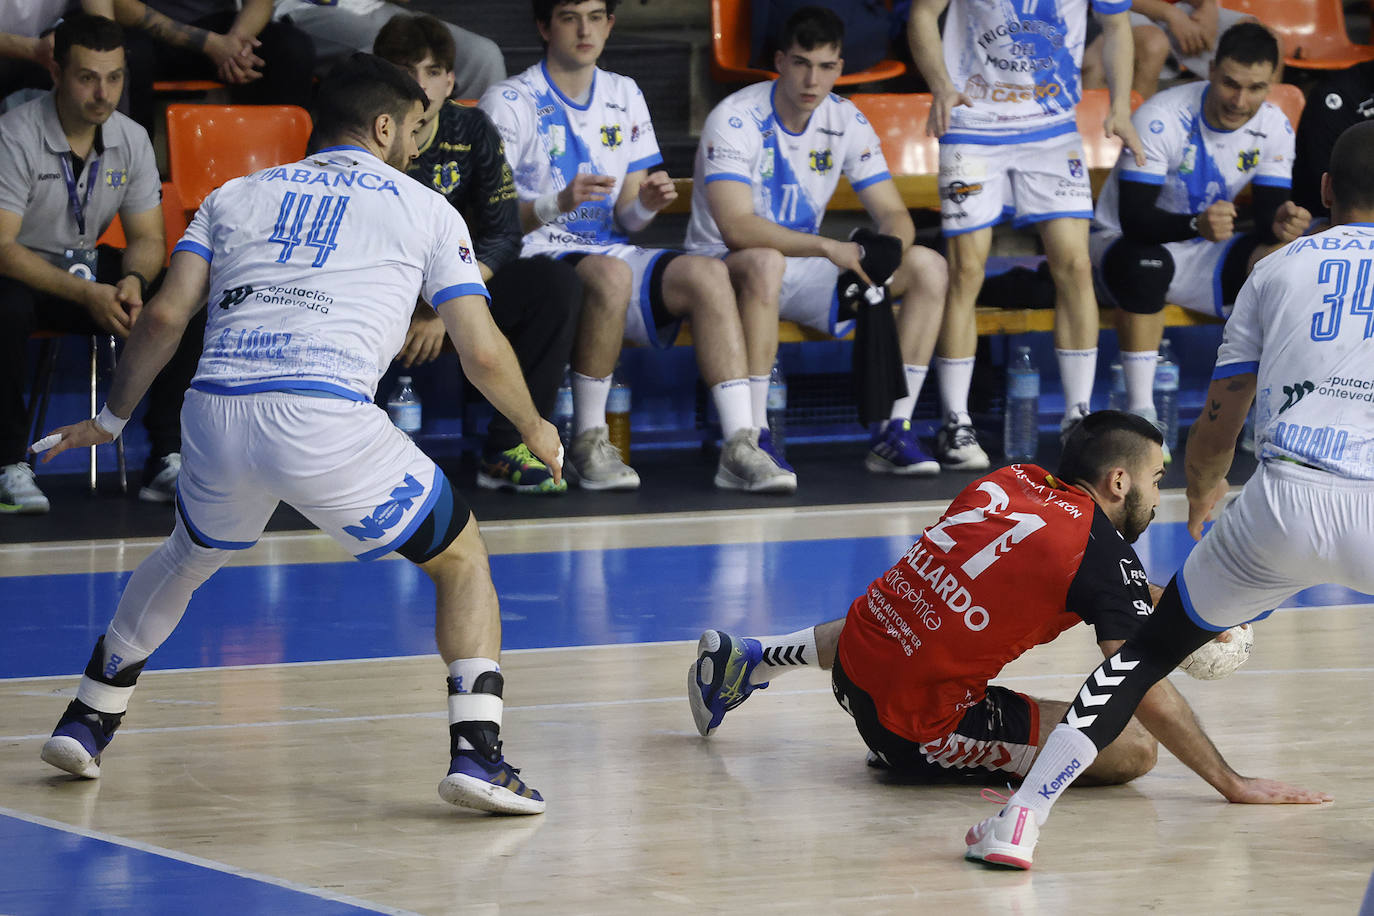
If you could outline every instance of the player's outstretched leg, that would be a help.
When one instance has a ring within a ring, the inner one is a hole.
[[[520,771],[506,762],[502,753],[502,744],[498,738],[502,707],[503,676],[497,671],[485,671],[475,678],[470,693],[463,690],[459,678],[449,677],[450,707],[456,697],[466,697],[458,702],[466,708],[450,717],[467,716],[464,720],[451,723],[451,767],[437,789],[441,798],[454,805],[503,814],[539,814],[545,811],[545,803],[540,793],[526,784],[519,776]]]
[[[750,684],[750,675],[762,660],[762,646],[758,640],[745,637],[734,637],[722,631],[712,629],[704,632],[699,640],[697,658],[689,667],[687,685],[688,698],[697,729],[702,736],[709,736],[721,722],[726,712],[741,705],[755,689],[767,688],[768,683]]]
[[[83,678],[83,692],[89,694],[92,703],[96,695],[123,707],[119,712],[105,712],[95,709],[79,698],[72,700],[61,717],[51,736],[43,745],[40,754],[43,761],[75,776],[91,779],[99,778],[101,754],[111,740],[122,719],[138,675],[144,666],[142,661],[121,670],[111,678],[105,675],[104,634],[97,641]]]

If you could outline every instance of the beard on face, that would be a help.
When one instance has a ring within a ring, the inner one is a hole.
[[[1143,493],[1137,488],[1133,486],[1126,495],[1124,503],[1124,513],[1122,534],[1124,539],[1129,543],[1135,543],[1154,518],[1155,510],[1151,507],[1146,506]]]

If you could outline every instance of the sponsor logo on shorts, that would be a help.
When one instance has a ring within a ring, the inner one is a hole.
[[[962,181],[957,180],[949,182],[945,187],[944,194],[946,199],[956,203],[962,203],[970,197],[981,194],[984,188],[983,183],[966,183]]]
[[[370,515],[361,519],[357,525],[344,526],[343,530],[360,541],[364,541],[381,538],[386,532],[397,525],[412,506],[415,500],[424,494],[424,487],[407,472],[402,483],[391,491],[389,499],[374,509]]]

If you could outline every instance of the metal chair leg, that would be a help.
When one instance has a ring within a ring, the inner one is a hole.
[[[128,493],[127,471],[125,449],[123,436],[122,435],[115,440],[120,491],[123,495]],[[115,335],[108,335],[109,370],[112,378],[117,366],[117,341]]]
[[[44,426],[51,393],[52,381],[55,374],[58,349],[61,342],[54,337],[43,340],[38,365],[35,371],[31,388],[28,414],[30,441],[34,441],[45,433]]]
[[[95,416],[98,410],[97,399],[97,390],[99,339],[98,335],[92,335],[90,339],[90,386],[89,397],[90,411],[89,416]],[[97,491],[97,456],[96,447],[92,446],[89,450],[89,492],[94,495]]]

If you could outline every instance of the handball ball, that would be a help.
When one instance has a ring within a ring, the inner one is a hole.
[[[1177,667],[1192,677],[1201,680],[1215,680],[1228,676],[1240,667],[1250,657],[1254,640],[1254,630],[1248,623],[1226,630],[1222,635],[1229,634],[1229,640],[1225,642],[1215,639],[1208,641],[1183,660]]]

